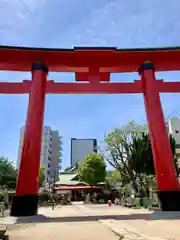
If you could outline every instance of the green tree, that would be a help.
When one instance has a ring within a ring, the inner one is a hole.
[[[106,175],[106,164],[103,156],[97,153],[93,152],[91,154],[90,152],[78,166],[78,174],[80,181],[88,183],[91,186],[96,185],[99,183],[104,182]]]
[[[135,191],[138,192],[143,189],[145,193],[149,192],[147,187],[151,181],[154,185],[154,168],[153,157],[150,140],[146,125],[139,125],[132,121],[126,125],[115,129],[108,134],[105,138],[105,151],[102,151],[106,159],[109,163],[112,166],[120,172],[123,185],[131,183]],[[170,135],[170,142],[176,168],[178,171],[177,159],[175,153],[175,140]]]
[[[113,171],[111,175],[111,179],[115,181],[120,181],[121,179],[121,175],[119,171],[115,170],[116,171]]]
[[[0,187],[5,187],[9,189],[15,189],[16,187],[17,180],[18,174],[18,172],[13,165],[13,163],[8,160],[8,159],[4,157],[0,157]],[[39,176],[39,186],[42,186],[43,182],[44,184],[45,176],[45,169],[43,165],[40,165]]]
[[[133,139],[141,134],[141,133],[146,131],[147,127],[146,125],[140,125],[136,124],[133,120],[127,124],[119,128],[116,128],[110,132],[105,136],[104,143],[105,143],[104,150],[100,150],[103,154],[108,163],[118,171],[120,172],[121,176],[122,184],[125,185],[131,182],[132,181],[133,188],[134,188],[137,193],[139,190],[139,184],[137,181],[137,176],[136,174],[128,163],[129,160],[131,156],[131,152]]]
[[[131,151],[131,155],[128,161],[129,167],[131,167],[138,175],[141,174],[154,175],[154,168],[153,157],[152,153],[151,144],[149,136],[149,135],[150,134],[142,132],[139,136],[133,138],[132,140]]]
[[[41,163],[39,171],[39,186],[40,188],[43,184],[45,180],[45,169],[43,165]]]
[[[106,179],[106,183],[110,186],[115,187],[117,182],[122,182],[122,180],[121,173],[117,170],[113,170],[115,171],[107,172]]]
[[[155,171],[153,159],[153,155],[151,145],[149,134],[143,132],[137,137],[133,139],[132,143],[131,152],[131,156],[129,159],[128,163],[131,168],[138,174],[155,175]],[[174,162],[176,169],[178,175],[179,173],[179,168],[177,163],[176,150],[176,146],[175,139],[174,139],[171,134],[169,137],[169,140],[172,152]]]
[[[13,165],[14,164],[7,159],[9,158],[1,157],[0,158],[0,186],[5,187],[10,189],[14,189],[16,188],[17,172],[17,171]]]

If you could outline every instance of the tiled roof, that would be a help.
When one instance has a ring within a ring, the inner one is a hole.
[[[54,184],[59,185],[68,185],[75,186],[79,184],[83,184],[79,181],[75,180],[73,180],[77,175],[77,173],[71,173],[68,172],[64,173],[60,173],[59,176],[59,181]]]

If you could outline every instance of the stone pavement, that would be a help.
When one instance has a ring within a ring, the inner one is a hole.
[[[133,228],[128,224],[123,223],[113,219],[111,220],[99,220],[99,221],[110,229],[116,234],[122,238],[122,239],[127,240],[165,240],[165,238],[157,237],[155,237],[145,234],[141,231],[141,232],[137,229]]]
[[[120,206],[115,206],[109,207],[106,205],[95,205],[87,204],[89,205],[76,204],[71,206],[62,206],[56,207],[54,211],[49,207],[44,207],[39,209],[39,214],[40,215],[26,218],[11,218],[13,217],[0,218],[0,224],[8,224],[8,234],[10,235],[10,239],[14,240],[39,239],[41,238],[51,240],[61,239],[74,240],[86,240],[101,238],[104,240],[120,240],[124,234],[124,240],[157,240],[163,239],[180,240],[180,220],[176,218],[177,219],[170,220],[165,218],[159,217],[146,210],[142,209],[137,210],[125,208]]]
[[[27,217],[16,218],[8,217],[4,218],[0,218],[0,224],[8,224],[8,234],[11,240],[37,240],[41,239],[46,240],[57,240],[61,239],[70,240],[88,240],[99,239],[103,238],[103,240],[119,240],[119,237],[104,225],[96,221],[90,221],[89,222],[87,218],[86,221],[82,221],[77,217],[82,217],[83,213],[77,207],[73,206],[65,206],[61,207],[57,207],[54,211],[50,208],[39,208],[39,216]]]
[[[85,205],[83,206],[79,206],[79,208],[86,208],[86,215],[89,208],[89,214],[93,215],[95,214],[101,216],[103,215],[107,217],[100,217],[100,222],[104,224],[112,230],[117,233],[126,235],[128,237],[129,232],[129,239],[159,239],[180,240],[180,212],[162,213],[154,213],[150,211],[143,209],[130,209],[120,206],[115,206],[109,207],[101,205],[102,206],[94,205]]]
[[[10,230],[8,232],[9,235],[11,240],[41,240],[39,239],[48,240],[57,240],[61,239],[68,240],[91,240],[95,239],[112,240],[118,240],[118,237],[110,230],[105,226],[97,222],[68,222],[63,223],[61,222],[58,222],[54,223],[46,223],[30,224],[26,224],[18,226],[17,227],[16,229]]]

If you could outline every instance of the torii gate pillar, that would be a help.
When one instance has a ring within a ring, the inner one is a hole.
[[[42,131],[44,115],[45,99],[47,78],[48,68],[40,62],[33,64],[32,69],[32,82],[30,95],[26,122],[25,126],[24,139],[21,157],[18,180],[16,190],[16,196],[13,197],[11,212],[11,216],[31,216],[37,214],[38,198],[39,184],[39,175],[40,159],[41,147]]]
[[[169,141],[162,109],[161,103],[160,101],[159,90],[157,90],[157,81],[155,78],[155,72],[152,63],[149,62],[142,65],[140,69],[141,80],[143,85],[144,100],[145,104],[147,118],[151,143],[153,154],[156,177],[158,190],[158,195],[160,202],[161,206],[161,210],[168,211],[180,211],[180,188],[178,179],[176,171],[174,164],[172,153]]]

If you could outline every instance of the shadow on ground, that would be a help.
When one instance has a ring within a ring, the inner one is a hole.
[[[172,214],[172,217],[168,215],[166,218],[166,216],[161,214],[162,213],[154,213],[150,214],[149,213],[145,214],[140,214],[120,215],[106,215],[86,216],[78,216],[58,217],[48,217],[44,215],[39,215],[28,217],[18,217],[16,221],[16,224],[36,223],[49,222],[84,222],[89,221],[108,220],[112,219],[117,220],[147,220],[149,221],[154,220],[177,219],[175,220],[180,219],[180,216],[173,216]]]
[[[59,217],[47,217],[43,215],[39,215],[30,217],[18,217],[16,221],[16,224],[30,223],[47,222],[85,222],[103,220],[113,219],[116,220],[128,220],[139,219],[143,219],[150,220],[145,218],[147,217],[148,219],[148,213],[147,216],[138,214],[136,215],[118,215],[98,216],[100,215],[92,216],[77,216]]]

